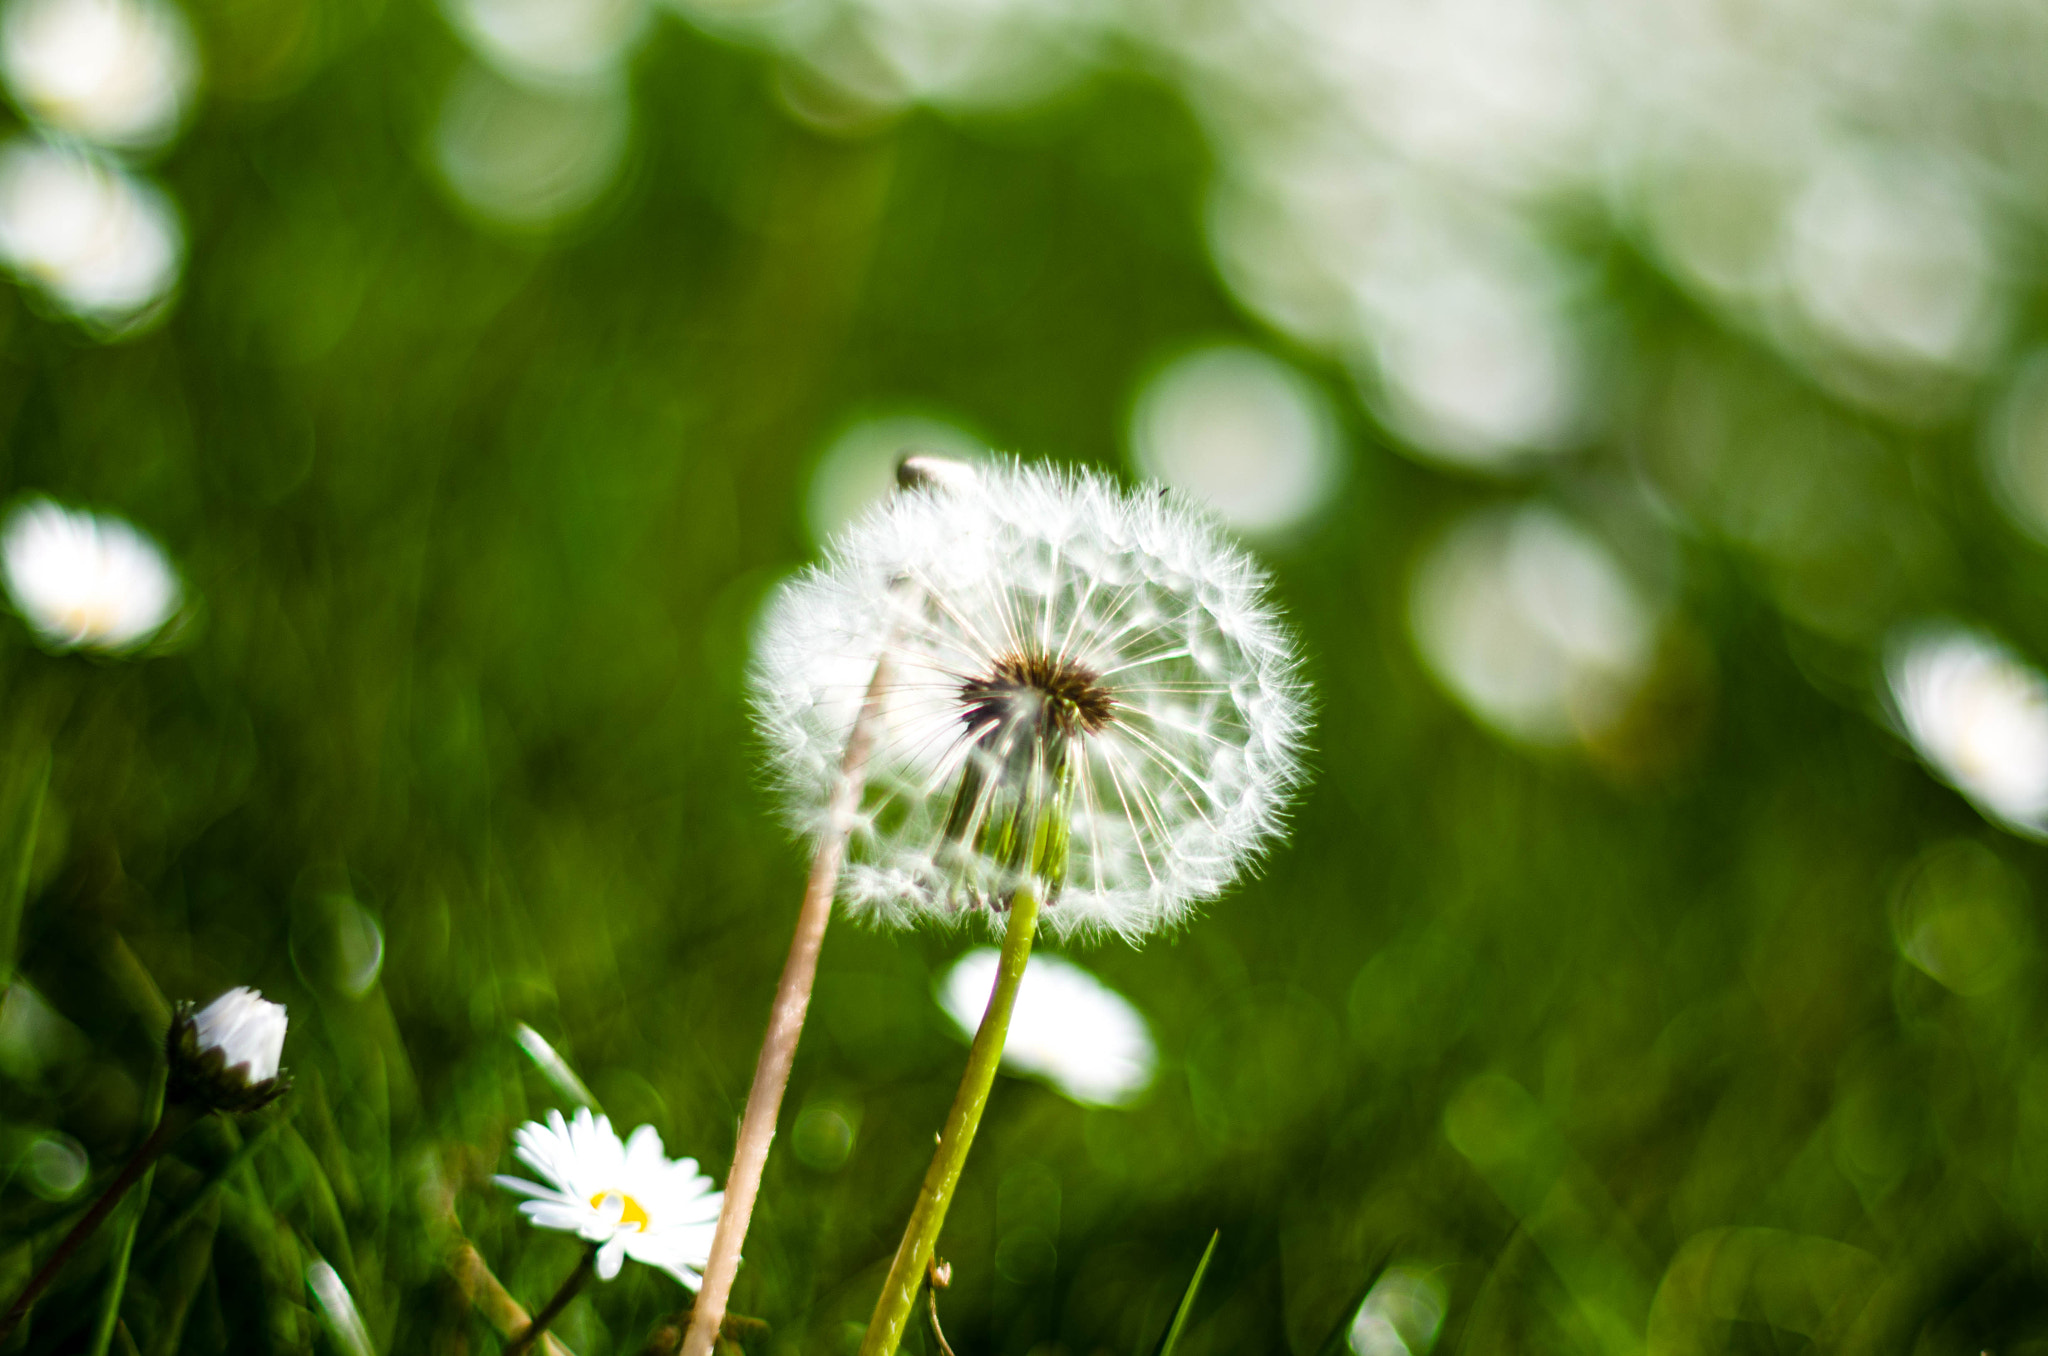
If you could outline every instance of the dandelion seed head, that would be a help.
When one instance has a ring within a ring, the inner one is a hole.
[[[1133,939],[1183,920],[1194,903],[1221,892],[1274,836],[1298,773],[1307,713],[1291,640],[1269,603],[1264,573],[1210,521],[1176,495],[1153,488],[1127,493],[1103,477],[1009,464],[983,466],[971,478],[919,472],[901,492],[836,538],[824,563],[785,586],[768,613],[754,667],[755,707],[794,825],[815,837],[831,832],[831,801],[848,741],[872,684],[876,712],[861,801],[853,818],[839,898],[855,916],[890,925],[1000,916],[1015,888],[1032,881],[1046,905],[1041,924],[1055,935],[1114,932]]]

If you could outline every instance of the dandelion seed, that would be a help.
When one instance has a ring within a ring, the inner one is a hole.
[[[157,545],[119,518],[69,510],[42,498],[14,510],[0,536],[0,559],[13,603],[52,649],[86,648],[114,652],[133,648],[153,635],[169,617],[179,600],[179,584]]]
[[[1892,643],[1887,668],[1891,695],[1901,729],[1935,771],[1993,819],[2031,838],[2048,837],[2048,680],[1989,636],[1956,625],[1936,625],[1905,632]]]
[[[986,467],[971,478],[925,476],[839,537],[826,562],[782,590],[766,621],[754,678],[757,713],[799,828],[824,837],[841,756],[872,679],[878,682],[879,716],[839,896],[854,914],[892,925],[1002,911],[1017,887],[1035,884],[1055,934],[1112,931],[1133,939],[1183,919],[1194,902],[1220,893],[1274,835],[1298,771],[1307,714],[1291,641],[1275,615],[1262,572],[1209,521],[1164,490],[1125,493],[1100,476],[1009,465]]]
[[[531,1197],[519,1207],[536,1226],[567,1231],[597,1245],[596,1274],[605,1281],[616,1277],[626,1257],[666,1270],[694,1292],[698,1288],[723,1200],[693,1159],[668,1160],[655,1127],[644,1124],[622,1143],[606,1118],[582,1107],[570,1121],[554,1110],[547,1125],[529,1121],[516,1132],[518,1158],[549,1181],[544,1185],[511,1176],[498,1176],[498,1185]]]

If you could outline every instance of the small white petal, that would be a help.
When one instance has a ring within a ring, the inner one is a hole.
[[[617,1276],[627,1252],[627,1243],[630,1235],[621,1234],[614,1237],[599,1249],[596,1260],[596,1271],[600,1279],[608,1281]]]
[[[220,996],[194,1015],[194,1035],[201,1051],[220,1050],[225,1068],[241,1068],[250,1084],[265,1082],[277,1075],[287,1026],[285,1007],[263,1000],[259,992],[242,986]]]

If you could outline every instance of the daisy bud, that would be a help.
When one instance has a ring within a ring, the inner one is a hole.
[[[210,1109],[240,1113],[254,1111],[276,1099],[289,1088],[289,1079],[280,1073],[279,1063],[288,1024],[285,1006],[264,1000],[258,991],[241,986],[226,993],[196,1012],[184,1004],[175,1015],[167,1039],[170,1100],[192,1102]]]
[[[1261,570],[1207,518],[1156,486],[1129,495],[1100,476],[997,463],[956,474],[953,464],[917,455],[904,463],[906,483],[936,492],[901,494],[836,539],[825,563],[786,587],[771,606],[754,672],[755,707],[797,825],[822,840],[842,827],[827,822],[843,754],[872,682],[877,700],[874,739],[838,896],[856,914],[893,925],[1005,909],[1016,890],[1030,883],[1045,906],[1043,925],[1056,935],[1110,931],[1134,938],[1181,920],[1194,902],[1220,893],[1273,838],[1298,775],[1307,712],[1291,639],[1277,618]]]

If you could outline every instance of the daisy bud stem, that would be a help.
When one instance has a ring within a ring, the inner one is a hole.
[[[966,1069],[860,1350],[860,1356],[894,1356],[914,1312],[916,1301],[998,1070],[1016,997],[1029,957],[1040,907],[1034,888],[1026,886],[1013,894],[997,974],[985,1012],[971,1046]]]
[[[720,1215],[681,1356],[709,1356],[718,1338],[805,1018],[849,832],[863,793],[867,761],[874,742],[874,729],[889,678],[887,658],[878,663],[844,751],[838,784],[828,814],[828,831],[817,847],[785,966],[781,976],[739,1130]]]
[[[537,1312],[525,1330],[506,1347],[506,1356],[526,1356],[594,1274],[598,1249],[598,1245],[591,1245],[585,1252],[579,1263],[543,1308]]]
[[[4,1345],[69,1259],[95,1232],[130,1189],[157,1160],[177,1134],[203,1114],[203,1109],[181,1101],[171,1101],[164,1107],[156,1127],[134,1153],[114,1181],[69,1232],[0,1320],[0,1345]]]

